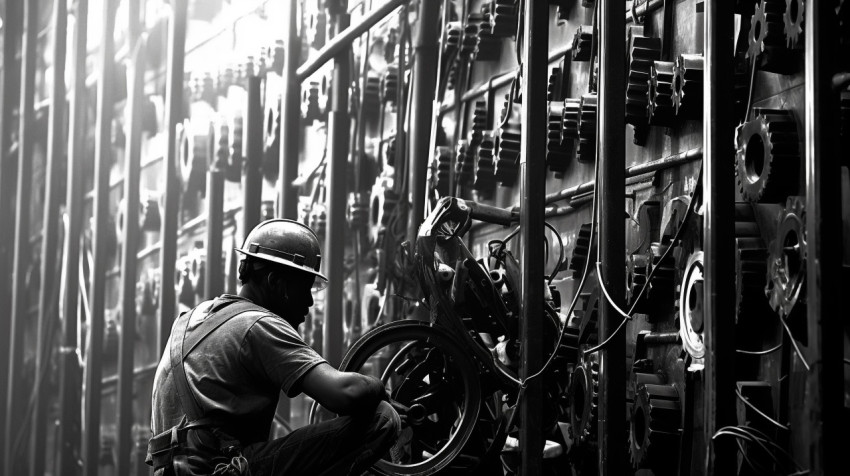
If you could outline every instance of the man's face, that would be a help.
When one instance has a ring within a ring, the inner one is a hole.
[[[285,319],[295,328],[304,322],[313,303],[312,288],[314,277],[306,273],[298,273],[279,280],[275,288],[274,304],[276,308],[272,310]]]

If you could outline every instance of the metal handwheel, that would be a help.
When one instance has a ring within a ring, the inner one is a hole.
[[[347,352],[340,367],[340,371],[355,371],[380,378],[386,385],[395,401],[408,409],[403,419],[401,436],[392,449],[377,462],[372,471],[388,475],[426,475],[433,474],[451,464],[464,447],[475,427],[481,405],[481,389],[476,365],[465,350],[451,338],[447,332],[420,321],[396,321],[374,329],[359,339]],[[311,421],[321,412],[311,411]]]

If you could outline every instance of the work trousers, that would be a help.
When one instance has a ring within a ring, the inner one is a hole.
[[[242,452],[248,463],[252,476],[309,475],[360,475],[382,457],[397,440],[400,430],[400,419],[395,410],[387,402],[381,401],[372,414],[341,417],[297,429],[285,436],[268,442],[258,443],[244,448]]]

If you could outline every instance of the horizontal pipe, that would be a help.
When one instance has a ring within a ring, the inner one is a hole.
[[[639,18],[644,17],[648,14],[662,7],[665,1],[666,0],[645,0],[641,3],[638,3],[635,7],[634,4],[638,2],[629,2],[626,11],[626,22],[629,23],[634,21],[635,17]],[[640,22],[642,25],[643,21]]]
[[[667,332],[665,333],[650,333],[645,335],[643,341],[645,345],[676,345],[682,343],[680,332]]]
[[[378,22],[385,18],[397,8],[410,0],[389,0],[387,3],[372,11],[365,15],[358,23],[347,28],[338,34],[321,49],[316,56],[299,67],[296,73],[297,81],[301,83],[317,71],[325,64],[346,48],[349,48],[354,39],[359,37]]]

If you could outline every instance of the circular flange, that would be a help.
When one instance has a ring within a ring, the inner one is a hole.
[[[683,348],[695,359],[703,359],[705,354],[705,345],[703,339],[704,315],[704,274],[703,251],[696,251],[688,258],[679,292],[679,322]]]

